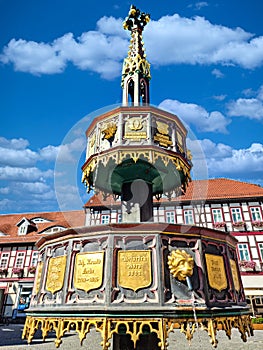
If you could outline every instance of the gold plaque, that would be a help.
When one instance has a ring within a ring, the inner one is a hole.
[[[164,123],[165,122],[156,121],[157,131],[154,136],[154,141],[159,143],[160,146],[168,147],[172,145],[172,143],[170,135],[168,134],[169,130],[169,128],[168,124]]]
[[[125,123],[125,127],[124,138],[127,139],[138,140],[145,139],[147,138],[147,134],[145,122],[142,118],[138,117],[132,117]]]
[[[34,285],[34,292],[33,294],[37,295],[40,289],[40,285],[42,272],[43,266],[43,262],[39,262],[37,266],[35,278]]]
[[[232,274],[234,285],[235,288],[238,292],[240,289],[240,287],[239,276],[236,262],[232,259],[230,259],[230,263]]]
[[[47,278],[46,283],[46,290],[50,291],[53,294],[58,291],[62,289],[63,285],[65,272],[66,264],[66,256],[64,255],[65,256],[60,256],[52,258],[50,258],[48,266]]]
[[[76,254],[74,273],[74,284],[75,288],[83,290],[87,292],[93,289],[96,289],[100,287],[102,283],[103,277],[104,255],[104,251],[97,252],[90,252],[80,253]]]
[[[131,250],[127,251],[118,251],[118,283],[121,287],[131,289],[134,291],[150,286],[152,282],[151,261],[151,250],[136,250],[134,251]]]
[[[213,288],[219,291],[221,291],[227,288],[227,279],[224,265],[224,261],[223,256],[214,255],[210,254],[205,254],[207,268],[209,285]]]

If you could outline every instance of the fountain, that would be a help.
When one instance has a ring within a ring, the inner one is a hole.
[[[56,335],[55,345],[59,347],[66,332],[77,331],[81,344],[93,327],[102,335],[102,350],[145,349],[167,349],[169,333],[179,327],[189,341],[195,332],[201,329],[207,331],[212,345],[217,346],[217,330],[222,329],[230,339],[232,327],[239,329],[243,342],[252,334],[251,322],[237,262],[236,241],[229,233],[196,226],[153,222],[153,197],[183,195],[190,180],[191,156],[186,147],[187,130],[177,116],[149,105],[150,66],[146,58],[142,37],[143,29],[150,19],[149,15],[132,6],[123,27],[131,32],[130,50],[124,62],[122,76],[123,104],[96,117],[86,131],[88,141],[86,161],[82,168],[84,183],[88,189],[121,199],[122,222],[74,228],[42,237],[37,243],[40,258],[38,263],[33,293],[24,328],[23,336],[30,344],[37,329],[42,329],[43,341],[52,329]]]

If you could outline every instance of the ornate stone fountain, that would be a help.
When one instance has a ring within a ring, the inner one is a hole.
[[[132,6],[123,26],[131,32],[131,43],[128,57],[124,60],[122,80],[123,104],[95,118],[86,132],[88,142],[86,161],[83,167],[83,179],[88,191],[93,190],[121,199],[122,223],[74,228],[41,238],[37,244],[40,256],[36,276],[34,289],[24,329],[23,336],[30,344],[36,331],[40,327],[44,340],[51,329],[56,332],[55,345],[59,346],[65,333],[73,330],[78,332],[81,344],[93,327],[102,335],[102,349],[167,349],[169,333],[179,326],[189,341],[198,327],[208,332],[212,346],[217,347],[216,333],[221,328],[229,338],[233,327],[239,329],[243,342],[252,332],[249,311],[246,302],[237,262],[235,238],[224,232],[195,226],[153,223],[153,197],[183,195],[190,179],[191,157],[186,147],[187,131],[177,116],[149,105],[150,66],[145,56],[142,38],[143,29],[150,17]]]

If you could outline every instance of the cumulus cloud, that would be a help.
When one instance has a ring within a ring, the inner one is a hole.
[[[29,144],[28,140],[22,139],[24,138],[14,139],[10,139],[10,140],[3,137],[0,137],[0,147],[7,148],[15,149],[19,150],[22,149],[22,150],[26,148]]]
[[[220,132],[225,133],[227,132],[226,127],[231,121],[225,117],[221,112],[217,111],[208,112],[202,107],[198,105],[191,103],[183,103],[177,100],[166,99],[160,103],[159,108],[167,110],[177,115],[181,119],[189,125],[194,125],[198,131],[209,132]]]
[[[44,178],[48,178],[53,177],[53,171],[49,169],[44,171],[40,170],[41,169],[34,167],[24,168],[5,166],[4,167],[0,167],[0,180],[17,181],[22,182],[30,182],[34,181],[43,180]]]
[[[231,116],[241,116],[256,120],[263,120],[263,84],[260,88],[256,97],[246,98],[240,98],[234,101],[231,101],[228,105],[228,115]]]
[[[231,28],[221,25],[213,24],[204,18],[199,16],[192,18],[185,18],[175,14],[165,16],[156,21],[152,20],[145,29],[144,36],[148,56],[151,63],[155,65],[186,64],[206,64],[237,65],[247,69],[251,69],[261,66],[263,62],[263,37],[256,37],[241,28]],[[119,76],[122,61],[126,54],[128,46],[128,33],[122,29],[122,19],[111,17],[102,17],[98,22],[95,30],[82,33],[77,39],[72,33],[68,33],[48,43],[29,41],[22,39],[12,39],[3,49],[0,60],[4,64],[13,64],[15,70],[38,75],[60,73],[64,71],[69,61],[80,69],[98,73],[104,78],[109,79]],[[207,2],[199,2],[199,8],[206,6]]]
[[[235,176],[247,178],[249,175],[251,179],[258,178],[263,171],[263,145],[259,143],[252,143],[249,148],[235,149],[225,144],[219,143],[217,144],[210,140],[206,139],[202,140],[188,140],[188,145],[189,149],[193,150],[192,154],[197,154],[196,159],[192,159],[194,164],[200,162],[201,158],[205,155],[209,171],[209,177],[217,176],[235,177]],[[195,153],[194,151],[201,148],[204,153]]]

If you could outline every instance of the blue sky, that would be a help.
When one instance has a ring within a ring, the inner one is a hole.
[[[130,34],[122,29],[122,21],[127,16],[131,2],[118,0],[94,2],[83,0],[0,0],[0,114],[1,122],[0,145],[0,213],[51,211],[61,209],[80,209],[88,198],[82,185],[80,167],[84,160],[85,142],[85,130],[93,117],[92,113],[102,107],[121,103],[120,79],[122,62],[127,54]],[[192,136],[188,145],[195,155],[196,148],[201,147],[206,160],[206,172],[193,171],[193,178],[202,178],[206,174],[208,178],[225,177],[263,185],[262,173],[263,167],[263,29],[262,22],[263,2],[259,0],[241,0],[189,1],[185,0],[139,1],[133,3],[143,11],[150,13],[152,19],[143,32],[147,56],[151,64],[151,104],[175,112],[190,128]]]

